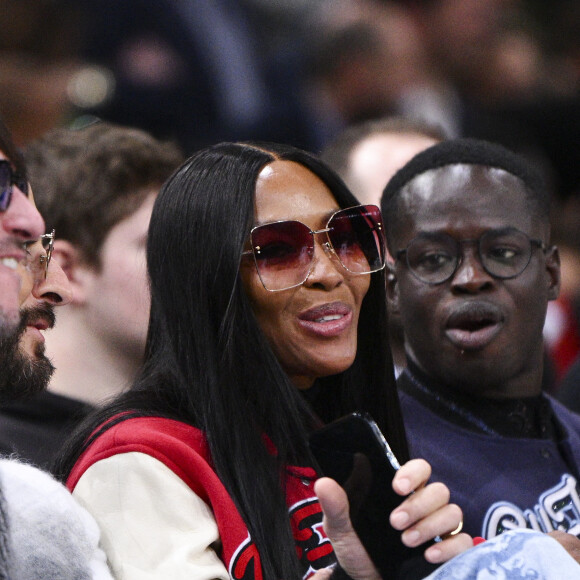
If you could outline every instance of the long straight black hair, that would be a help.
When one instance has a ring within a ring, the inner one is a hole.
[[[317,380],[306,400],[289,380],[259,327],[241,283],[239,272],[243,249],[253,224],[255,184],[262,168],[277,159],[294,161],[308,168],[327,185],[341,208],[359,204],[341,180],[317,158],[290,146],[258,143],[222,143],[194,154],[167,181],[155,202],[149,230],[147,255],[152,301],[145,364],[133,388],[112,404],[89,418],[72,440],[56,472],[66,477],[77,459],[95,437],[114,423],[101,424],[121,411],[132,411],[131,415],[169,416],[200,428],[206,435],[217,474],[234,500],[259,551],[265,579],[301,577],[280,477],[285,464],[312,464],[307,445],[307,434],[322,423],[356,410],[371,413],[402,460],[409,458],[396,390],[388,341],[384,272],[372,273],[369,290],[364,298],[359,319],[357,356],[351,368],[339,374]],[[275,456],[268,452],[262,440],[266,433],[278,451]]]

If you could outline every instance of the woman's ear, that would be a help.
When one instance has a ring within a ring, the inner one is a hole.
[[[54,242],[52,257],[51,259],[57,261],[69,280],[73,293],[72,304],[84,303],[86,294],[85,284],[87,279],[86,272],[88,268],[81,258],[79,250],[72,243],[57,238]]]
[[[546,251],[546,268],[548,283],[548,300],[556,300],[558,297],[560,292],[561,278],[561,271],[559,249],[555,246],[551,246]]]

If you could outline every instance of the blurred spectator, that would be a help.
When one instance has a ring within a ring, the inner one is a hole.
[[[16,145],[22,145],[39,136],[49,129],[64,122],[73,110],[68,93],[70,83],[80,66],[78,55],[82,39],[80,25],[82,21],[81,13],[75,0],[0,0],[0,84],[0,113],[13,134]]]
[[[389,116],[378,119],[373,119],[349,126],[329,143],[321,153],[321,158],[340,175],[349,188],[362,203],[379,205],[384,188],[391,177],[417,153],[447,137],[441,128],[424,122],[395,116]]]
[[[420,89],[408,94],[400,110],[407,115],[420,116],[439,123],[453,136],[477,137],[501,143],[525,155],[543,169],[553,188],[560,195],[568,195],[577,189],[580,182],[580,96],[577,83],[554,82],[555,78],[564,78],[562,59],[556,59],[547,50],[540,34],[541,23],[534,18],[534,12],[521,0],[394,0],[408,12],[426,49],[431,74],[437,78],[438,83],[432,83],[428,90]]]
[[[102,66],[112,74],[110,97],[89,111],[109,121],[140,127],[160,138],[176,139],[187,152],[217,141],[255,138],[296,143],[307,147],[310,143],[310,131],[299,101],[298,63],[291,52],[271,52],[267,50],[251,18],[252,12],[247,5],[236,0],[197,0],[193,2],[178,0],[85,0],[83,5],[88,26],[83,55],[86,60]]]
[[[570,380],[562,382],[570,367],[580,353],[580,196],[576,195],[564,200],[554,200],[553,221],[553,242],[559,247],[562,277],[560,297],[549,305],[544,330],[544,337],[549,357],[547,370],[551,372],[551,376],[546,377],[546,387],[552,390],[565,404],[570,404],[572,396],[569,387],[565,386]],[[580,382],[576,386],[576,408],[580,410]]]
[[[282,25],[296,21],[307,7],[274,11],[254,0],[198,0],[194,2],[177,0],[79,0],[0,0],[0,20],[6,33],[0,41],[0,86],[3,90],[0,108],[21,146],[54,127],[71,124],[78,117],[86,115],[145,129],[159,138],[176,140],[187,151],[224,139],[263,139],[291,142],[307,148],[312,144],[310,125],[301,105],[302,62],[298,34],[294,26],[291,35],[281,36]],[[271,14],[278,14],[278,19],[267,20]]]
[[[580,181],[580,112],[577,83],[563,79],[576,77],[576,73],[565,74],[575,57],[556,58],[543,41],[537,15],[521,0],[353,0],[321,2],[310,27],[310,73],[306,80],[308,100],[321,149],[350,123],[388,114],[420,119],[441,126],[449,136],[472,136],[501,143],[525,155],[542,169],[553,190],[563,197],[578,189]],[[577,53],[577,40],[567,42],[568,55]],[[568,21],[566,29],[575,30]]]
[[[362,203],[380,206],[383,191],[390,178],[417,153],[446,138],[444,132],[439,128],[423,122],[397,117],[387,117],[380,119],[376,119],[349,126],[332,141],[321,153],[321,158],[339,174],[353,193]],[[389,336],[396,377],[400,374],[406,365],[403,331],[399,314],[389,309]]]
[[[570,366],[561,382],[559,391],[557,395],[557,399],[573,411],[580,413],[580,357],[577,357],[571,366]]]
[[[537,24],[538,33],[542,47],[549,57],[550,67],[547,72],[550,76],[551,86],[553,90],[572,96],[577,95],[580,88],[580,4],[575,0],[554,0],[548,3],[543,0],[525,0],[524,3]]]
[[[349,125],[391,114],[399,110],[402,97],[411,88],[429,83],[429,72],[425,65],[423,49],[412,23],[405,11],[395,4],[373,0],[322,2],[306,28],[308,67],[305,85],[306,98],[311,112],[318,139],[319,147],[323,147]]]
[[[187,2],[181,0],[22,0],[1,2],[6,34],[0,42],[0,109],[22,145],[49,129],[86,113],[126,125],[142,127],[159,138],[175,138],[187,152],[220,140],[256,139],[283,141],[317,152],[349,124],[392,113],[437,123],[451,136],[474,136],[502,143],[533,159],[544,171],[557,195],[567,196],[580,189],[580,47],[580,11],[577,0],[443,0],[202,0]]]

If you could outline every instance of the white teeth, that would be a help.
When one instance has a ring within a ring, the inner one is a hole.
[[[323,322],[327,322],[335,320],[342,318],[342,315],[337,314],[335,315],[331,315],[323,316],[315,321],[319,323]]]
[[[4,258],[0,259],[0,263],[5,266],[13,270],[16,270],[19,262],[14,258],[6,257],[8,258]]]

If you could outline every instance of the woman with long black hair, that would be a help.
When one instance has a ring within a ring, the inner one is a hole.
[[[133,388],[91,418],[74,437],[59,469],[75,496],[98,520],[111,567],[117,579],[252,578],[299,580],[334,564],[333,546],[321,530],[322,512],[313,486],[317,476],[307,442],[309,434],[319,426],[352,411],[370,412],[402,462],[408,458],[387,340],[383,234],[379,208],[360,205],[339,178],[314,157],[292,147],[269,144],[221,144],[195,154],[167,181],[154,206],[147,246],[152,302],[146,362]],[[395,487],[401,493],[418,490],[392,513],[391,520],[407,545],[416,545],[457,529],[462,510],[448,503],[448,490],[443,484],[426,484],[430,469],[423,460],[411,460],[397,473]],[[470,536],[458,533],[427,549],[426,556],[433,562],[443,562],[472,545]],[[345,542],[337,542],[336,556],[352,575],[353,555]],[[377,575],[363,552],[355,567],[369,578]],[[317,484],[328,500],[328,487]]]

